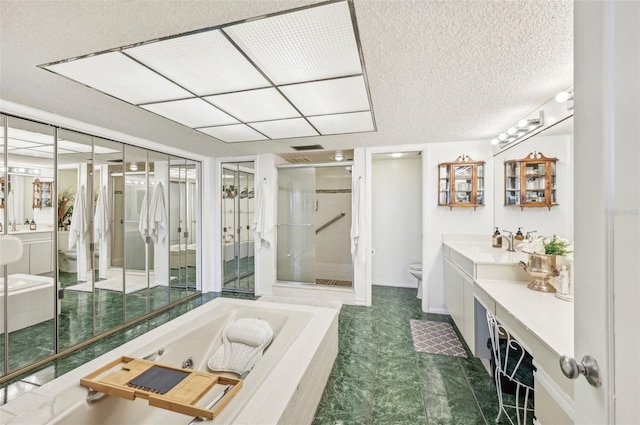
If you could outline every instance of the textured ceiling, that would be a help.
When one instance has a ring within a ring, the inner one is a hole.
[[[573,37],[572,2],[551,0],[521,1],[374,1],[354,0],[363,53],[378,132],[371,133],[227,144],[38,68],[41,64],[289,9],[315,3],[306,1],[247,1],[2,1],[0,12],[0,98],[201,154],[217,156],[292,152],[292,145],[320,144],[330,150],[368,146],[490,139],[573,83]]]

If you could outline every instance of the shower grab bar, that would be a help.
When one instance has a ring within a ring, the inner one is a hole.
[[[345,212],[341,212],[335,217],[330,220],[324,224],[318,227],[315,232],[316,234],[320,231],[327,227],[333,223],[346,215],[346,213]]]

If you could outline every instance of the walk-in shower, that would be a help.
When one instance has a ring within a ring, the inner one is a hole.
[[[351,205],[351,188],[352,180],[349,164],[325,164],[282,166],[278,168],[277,249],[277,281],[311,284],[351,287],[353,271],[350,249]]]

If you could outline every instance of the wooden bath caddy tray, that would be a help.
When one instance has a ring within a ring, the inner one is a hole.
[[[153,361],[123,356],[107,364],[81,379],[80,384],[91,389],[111,395],[131,400],[140,397],[148,400],[150,405],[189,415],[213,419],[242,387],[242,380],[226,377],[211,373],[178,368],[160,364]],[[216,385],[233,385],[230,389],[224,392],[222,398],[209,409],[196,406],[197,402]],[[119,365],[121,369],[116,369],[109,373],[105,373]]]

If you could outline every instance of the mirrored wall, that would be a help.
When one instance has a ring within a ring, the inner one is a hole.
[[[3,356],[0,368],[3,377],[109,333],[198,292],[199,236],[200,162],[190,160],[20,118],[0,115],[0,235],[12,235],[22,240],[24,251],[19,261],[0,267],[0,352]]]
[[[254,292],[255,288],[254,261],[254,235],[251,227],[254,217],[254,199],[255,187],[253,162],[239,162],[222,164],[222,215],[223,291]]]

